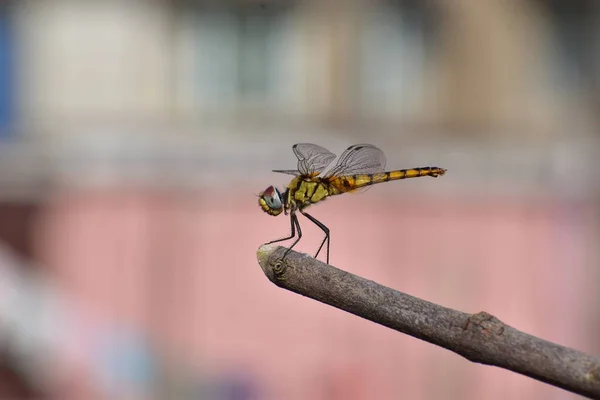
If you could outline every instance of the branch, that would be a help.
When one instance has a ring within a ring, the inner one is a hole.
[[[286,248],[272,245],[263,245],[258,251],[258,262],[270,281],[280,287],[314,299],[398,331],[450,350],[473,362],[504,368],[590,398],[600,399],[600,358],[549,342],[525,333],[505,324],[493,316],[485,312],[469,314],[450,309],[403,293],[323,263],[307,255],[291,251],[286,257],[284,262],[279,261]]]

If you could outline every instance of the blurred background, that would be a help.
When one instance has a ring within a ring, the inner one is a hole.
[[[600,2],[589,0],[329,0],[313,1],[22,0],[0,2],[0,399],[207,399],[211,400],[308,399],[575,399],[575,395],[503,370],[472,364],[457,355],[273,286],[255,261],[258,245],[288,234],[289,219],[269,217],[258,208],[256,195],[272,183],[283,187],[291,177],[270,170],[296,168],[292,144],[313,141],[338,154],[351,144],[369,142],[386,151],[388,170],[433,165],[449,169],[445,177],[389,183],[357,196],[341,196],[314,207],[312,214],[332,229],[331,264],[410,294],[466,312],[486,311],[525,332],[590,353],[600,354],[600,176],[598,165],[600,114]],[[301,218],[304,237],[297,250],[313,253],[322,237],[318,228]]]

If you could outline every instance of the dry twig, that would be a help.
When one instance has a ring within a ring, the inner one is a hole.
[[[284,262],[279,261],[286,248],[272,245],[263,245],[258,252],[258,259],[262,269],[270,281],[280,287],[314,299],[385,326],[450,350],[473,362],[504,368],[590,398],[600,399],[600,358],[529,335],[503,323],[495,317],[485,312],[467,314],[419,299],[323,263],[307,255],[292,251],[286,257]]]

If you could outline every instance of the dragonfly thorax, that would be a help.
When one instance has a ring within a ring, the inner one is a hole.
[[[263,211],[273,216],[279,215],[284,209],[283,198],[281,192],[276,188],[270,185],[265,191],[259,194],[259,199],[258,201],[260,206]]]

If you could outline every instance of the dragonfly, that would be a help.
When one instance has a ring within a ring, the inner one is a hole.
[[[337,155],[322,147],[311,143],[297,143],[292,148],[298,160],[296,170],[273,170],[273,172],[293,175],[294,177],[283,191],[271,185],[259,194],[258,202],[262,210],[273,217],[283,213],[290,216],[291,232],[289,236],[266,243],[271,244],[296,238],[283,254],[282,261],[302,238],[302,232],[298,219],[297,213],[301,214],[320,228],[325,235],[314,257],[317,258],[325,243],[327,243],[326,260],[329,265],[330,229],[304,210],[310,206],[333,196],[351,192],[364,192],[373,185],[396,180],[428,176],[436,178],[445,174],[447,170],[439,167],[425,167],[385,171],[386,157],[382,150],[372,144],[357,144],[349,147],[341,154],[334,166],[327,170]]]

